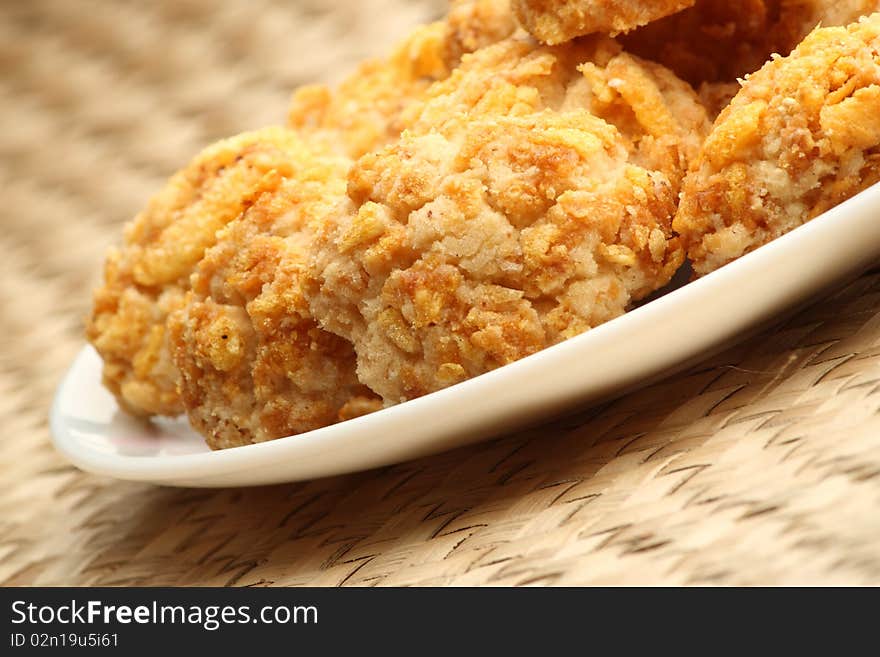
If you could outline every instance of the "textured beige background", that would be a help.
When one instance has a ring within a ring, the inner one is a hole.
[[[210,140],[282,119],[290,89],[305,81],[337,79],[364,55],[380,52],[412,25],[439,13],[443,2],[278,0],[140,2],[44,0],[0,3],[0,383],[0,584],[287,584],[880,583],[880,273],[871,273],[773,331],[716,357],[684,375],[550,426],[463,450],[381,470],[302,484],[245,490],[205,491],[163,489],[84,475],[66,464],[49,445],[46,416],[54,386],[82,342],[82,321],[104,249],[162,180]]]

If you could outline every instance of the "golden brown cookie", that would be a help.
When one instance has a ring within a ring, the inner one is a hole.
[[[127,410],[138,415],[175,415],[184,411],[177,389],[179,376],[171,360],[167,345],[166,321],[168,314],[180,307],[190,283],[189,278],[205,251],[214,244],[216,232],[240,214],[268,172],[285,171],[291,158],[300,148],[300,139],[291,131],[281,128],[270,128],[222,141],[208,148],[171,179],[166,186],[126,228],[123,246],[110,250],[106,261],[103,285],[95,292],[93,310],[87,324],[87,336],[104,360],[103,380]]]
[[[726,110],[720,115],[684,185],[682,201],[674,226],[685,241],[696,272],[704,275],[806,222],[880,179],[880,13],[849,26],[815,30],[789,57],[776,59],[751,76]]]
[[[320,329],[311,317],[303,291],[313,227],[345,194],[348,159],[326,154],[321,147],[303,145],[290,160],[285,176],[269,174],[250,208],[218,234],[217,241],[198,265],[184,308],[173,314],[168,324],[174,361],[182,374],[182,396],[192,425],[205,435],[210,446],[216,449],[255,443],[312,430],[380,406],[376,401],[369,405],[369,393],[356,380],[354,351],[349,343]]]
[[[95,294],[94,310],[88,322],[87,335],[104,359],[104,381],[125,408],[138,415],[176,415],[184,410],[178,391],[180,376],[170,357],[165,319],[180,307],[190,284],[189,277],[207,249],[214,244],[216,232],[238,216],[254,196],[267,173],[277,171],[283,179],[297,163],[304,147],[301,137],[347,154],[359,154],[395,136],[400,130],[398,115],[436,79],[446,77],[463,53],[506,36],[516,28],[506,0],[456,0],[446,20],[416,30],[387,60],[370,62],[364,66],[334,93],[322,87],[308,87],[297,94],[290,123],[299,130],[272,128],[226,140],[206,150],[185,169],[175,176],[126,230],[124,247],[110,251],[105,265],[105,283]]]
[[[666,284],[683,260],[683,252],[671,229],[681,177],[709,122],[693,90],[666,70],[623,53],[611,39],[589,39],[558,48],[538,47],[530,39],[511,39],[472,54],[450,78],[429,89],[426,100],[403,115],[408,128],[397,142],[358,160],[349,177],[349,202],[318,232],[311,308],[324,327],[355,343],[359,379],[393,405],[507,364],[619,316],[635,301]]]

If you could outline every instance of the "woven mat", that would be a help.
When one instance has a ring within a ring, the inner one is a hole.
[[[53,388],[82,343],[82,321],[105,247],[118,238],[120,227],[175,168],[214,138],[281,119],[292,87],[305,81],[337,78],[365,55],[381,51],[408,27],[437,13],[443,2],[282,0],[137,2],[45,0],[0,3],[0,176],[4,200],[0,214],[0,427],[0,584],[88,585],[721,584],[880,584],[880,272],[871,272],[774,329],[674,378],[575,417],[493,442],[376,471],[300,484],[256,489],[208,491],[166,489],[114,481],[78,472],[52,450],[46,418]]]

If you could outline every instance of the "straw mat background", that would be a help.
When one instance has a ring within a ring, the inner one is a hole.
[[[446,584],[744,584],[767,583],[880,584],[880,272],[869,273],[776,328],[674,378],[597,409],[523,434],[382,470],[295,485],[220,491],[175,490],[118,482],[77,472],[52,450],[45,421],[54,386],[81,344],[82,321],[105,248],[161,181],[206,143],[218,137],[282,119],[290,89],[306,80],[337,79],[363,56],[381,51],[412,25],[438,13],[443,3],[364,0],[357,2],[168,0],[161,2],[41,1],[0,3],[0,425],[0,584],[359,585]]]

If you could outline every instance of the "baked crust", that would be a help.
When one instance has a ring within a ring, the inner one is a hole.
[[[408,128],[399,140],[358,160],[349,176],[348,203],[317,232],[311,308],[321,325],[355,344],[360,380],[392,404],[426,394],[516,360],[621,315],[632,302],[665,285],[684,259],[671,225],[683,172],[710,124],[693,90],[663,68],[628,55],[611,39],[589,39],[557,48],[536,46],[532,40],[513,38],[469,56],[448,80],[432,86],[425,101],[404,114]]]
[[[849,26],[817,29],[787,58],[777,58],[749,77],[738,94],[719,117],[685,183],[682,202],[673,226],[685,241],[696,272],[704,275],[806,222],[877,181],[880,176],[880,12]]]

